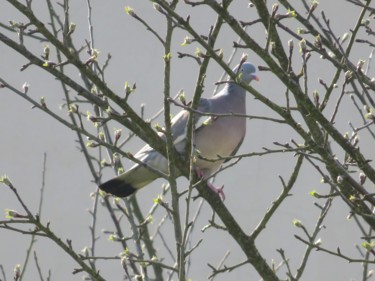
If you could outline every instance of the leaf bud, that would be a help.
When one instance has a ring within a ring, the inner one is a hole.
[[[303,227],[302,222],[301,221],[297,219],[293,219],[292,224],[293,222],[293,225],[299,228]]]
[[[300,50],[300,52],[303,53],[305,53],[307,49],[306,41],[307,40],[303,39],[299,42]]]
[[[365,174],[361,172],[359,175],[360,184],[363,185],[365,183],[366,179],[367,178]]]
[[[31,86],[26,82],[25,82],[22,87],[24,94],[27,94],[28,90],[29,90],[29,86]]]
[[[134,13],[134,9],[129,6],[126,6],[125,8],[125,12],[129,15],[133,17],[136,17],[137,16],[135,12]]]

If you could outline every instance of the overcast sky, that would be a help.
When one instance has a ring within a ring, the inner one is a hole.
[[[46,182],[42,215],[43,222],[50,221],[52,229],[63,239],[72,239],[74,248],[78,250],[90,244],[89,226],[92,220],[88,212],[93,203],[90,195],[96,188],[84,159],[78,148],[76,134],[37,109],[32,109],[28,102],[6,89],[0,89],[0,175],[7,174],[32,211],[37,212],[42,179],[43,155],[47,154]],[[144,27],[124,12],[124,6],[130,6],[157,31],[163,33],[165,26],[164,18],[154,10],[150,1],[92,1],[95,46],[100,52],[99,62],[103,64],[108,53],[113,56],[106,71],[106,82],[116,93],[123,94],[124,81],[137,84],[137,90],[130,98],[131,105],[140,113],[141,104],[145,104],[145,117],[150,118],[162,108],[163,72],[162,46]],[[244,159],[237,165],[219,175],[216,180],[219,185],[224,184],[226,196],[225,204],[249,233],[257,224],[266,210],[281,191],[280,175],[288,179],[296,160],[291,154]],[[257,242],[260,250],[269,263],[274,259],[277,265],[281,258],[275,249],[284,248],[293,270],[297,269],[305,247],[292,236],[301,232],[291,224],[294,218],[300,219],[312,230],[319,211],[314,205],[309,192],[314,189],[326,194],[328,188],[320,183],[320,176],[310,166],[305,165],[290,198],[286,200]],[[28,95],[38,100],[41,96],[45,97],[48,107],[63,117],[67,117],[66,108],[59,108],[63,101],[63,92],[58,82],[33,65],[23,72],[18,71],[27,61],[0,42],[0,77],[20,89],[25,81],[30,84]],[[211,217],[211,208],[204,202],[201,216],[197,223],[191,244],[203,238],[202,248],[192,255],[193,262],[189,276],[193,280],[203,280],[212,272],[206,263],[217,265],[227,251],[232,251],[226,263],[232,265],[243,261],[244,257],[227,233],[215,230],[199,231]],[[320,235],[324,243],[349,255],[357,255],[353,242],[360,243],[358,231],[353,222],[346,219],[349,209],[337,200],[327,219],[327,227]],[[272,149],[274,140],[284,144],[295,138],[296,142],[302,141],[288,128],[284,125],[251,119],[247,124],[247,135],[239,153],[261,151],[264,146]],[[359,280],[361,274],[359,265],[351,264],[324,254],[313,254],[303,280]],[[177,29],[173,42],[172,63],[172,94],[176,94],[182,88],[191,99],[195,85],[198,67],[191,59],[177,59],[177,51],[194,53],[196,46],[180,47],[186,32]],[[77,265],[48,240],[39,237],[35,247],[44,273],[52,269],[52,280],[82,280],[81,274],[70,275]],[[14,265],[23,263],[30,237],[0,229],[0,260],[10,281]],[[342,34],[354,26],[359,10],[343,1],[321,1],[319,9],[324,9],[338,35]],[[71,20],[78,26],[72,37],[77,46],[83,46],[89,37],[86,1],[71,1]],[[270,72],[259,72],[260,81],[251,85],[274,101],[283,101],[285,90]],[[114,243],[108,242],[106,235],[99,233],[101,229],[113,229],[108,213],[104,208],[100,208],[98,216],[99,254],[105,256],[115,256],[122,250]],[[209,28],[214,22],[214,14],[207,8],[187,9],[182,3],[180,10],[185,16],[191,14],[190,22],[200,33],[207,34]],[[152,199],[160,193],[163,180],[158,180],[136,194],[145,214],[152,204]],[[259,280],[258,274],[248,265],[231,273],[218,276],[217,280]],[[99,262],[100,270],[108,280],[121,280],[123,271],[118,261]],[[207,73],[204,96],[211,96],[222,72],[219,66],[212,62]],[[0,186],[0,212],[6,208],[21,210],[14,196],[5,186]],[[239,19],[250,21],[255,18],[255,10],[248,9],[245,1],[235,1],[231,11]],[[310,73],[313,87],[317,87],[317,77],[332,78],[332,69],[319,67],[319,59],[315,57]],[[247,106],[249,114],[276,117],[266,107],[248,95]],[[225,27],[217,45],[223,48],[225,57],[230,57],[232,42],[238,38]],[[6,23],[10,20],[21,21],[25,20],[9,4],[1,3],[0,22]],[[353,116],[339,113],[338,127],[344,132],[350,130],[348,120],[360,121]],[[48,19],[44,1],[33,1],[33,9],[44,21]],[[37,54],[42,54],[44,44],[25,38],[26,45]],[[135,152],[144,144],[135,138],[123,150]],[[250,31],[255,39],[264,42],[266,37],[262,28],[255,28]],[[265,64],[250,51],[249,58],[256,66]],[[35,280],[35,262],[31,262],[28,280]],[[79,82],[78,73],[72,66],[67,71]],[[352,56],[366,59],[369,53],[358,51]],[[111,169],[107,169],[102,178],[108,179],[115,175]],[[164,231],[168,239],[173,239],[173,231],[168,226]],[[156,222],[164,214],[161,210],[154,215]],[[237,63],[243,52],[239,51],[235,57],[233,65]],[[109,123],[110,129],[123,127],[117,123]],[[186,185],[186,180],[180,179],[181,191]],[[337,2],[345,3],[341,10],[337,10]],[[350,102],[345,100],[344,105],[350,110]],[[127,136],[128,130],[123,128],[123,134]],[[124,161],[125,167],[129,167],[130,163]],[[285,46],[289,37],[285,36]]]

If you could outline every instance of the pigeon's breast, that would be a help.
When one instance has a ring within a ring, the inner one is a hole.
[[[206,161],[198,158],[196,165],[206,173],[204,174],[210,174],[217,170],[224,161],[225,160],[218,160],[219,157],[227,157],[232,155],[233,153],[241,143],[245,135],[246,127],[246,119],[242,117],[215,117],[211,119],[211,121],[204,125],[196,132],[194,141],[195,147],[200,155],[212,161]]]

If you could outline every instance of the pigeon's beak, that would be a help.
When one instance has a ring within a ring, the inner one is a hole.
[[[254,80],[259,81],[260,80],[258,76],[254,74],[251,75],[253,81]]]

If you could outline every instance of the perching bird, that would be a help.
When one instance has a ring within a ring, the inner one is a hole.
[[[234,155],[241,145],[245,135],[246,129],[246,117],[225,116],[219,117],[214,114],[246,114],[246,91],[233,80],[228,80],[224,88],[216,95],[210,98],[202,98],[197,109],[197,112],[212,113],[210,117],[194,130],[193,139],[193,146],[204,159],[218,159],[218,156],[225,157]],[[101,190],[119,197],[126,197],[150,183],[160,176],[147,167],[151,167],[160,171],[166,174],[168,173],[168,162],[166,158],[147,144],[134,157],[147,165],[142,165],[136,164],[127,171],[99,186]],[[189,111],[183,109],[171,121],[171,131],[174,144],[177,151],[183,154],[186,144],[186,133]],[[206,161],[198,157],[194,165],[199,176],[205,179],[219,169],[225,160],[210,161]],[[255,74],[256,70],[253,64],[246,62],[241,65],[239,71],[237,65],[233,70],[244,83],[249,83],[253,80],[259,80]],[[215,188],[212,184],[208,184],[209,187],[224,198],[224,194],[221,188]],[[196,122],[201,116],[197,113]]]

